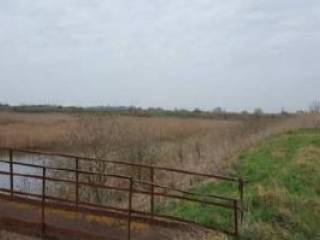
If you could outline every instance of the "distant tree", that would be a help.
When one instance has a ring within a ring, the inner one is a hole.
[[[311,113],[320,113],[320,100],[315,100],[310,104],[309,109]]]
[[[300,114],[301,115],[305,113],[303,110],[298,110],[297,109],[296,114]]]
[[[254,109],[254,115],[258,116],[262,116],[263,114],[263,110],[261,108],[258,108]]]
[[[8,104],[1,102],[0,101],[0,106],[6,106],[4,107],[10,106]]]
[[[221,107],[217,107],[213,109],[213,112],[216,113],[223,113],[224,111]]]
[[[193,113],[194,113],[198,114],[202,112],[199,108],[195,108],[193,111]]]
[[[240,113],[243,115],[248,115],[248,111],[246,110],[244,110]]]
[[[284,116],[288,116],[289,114],[283,107],[281,110],[281,115]]]

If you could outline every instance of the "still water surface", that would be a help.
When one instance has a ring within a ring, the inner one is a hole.
[[[13,155],[13,161],[19,163],[25,163],[51,167],[67,167],[69,161],[58,157],[54,157],[42,155],[15,153]],[[21,191],[31,193],[41,194],[42,186],[42,180],[38,179],[16,176],[15,175],[13,179],[14,185],[14,191]],[[13,173],[28,174],[33,175],[42,176],[43,173],[42,168],[36,168],[27,166],[23,166],[18,164],[13,164]],[[10,189],[10,176],[0,174],[0,188],[5,189]],[[0,171],[10,172],[10,167],[8,163],[0,163]],[[7,151],[2,151],[0,154],[0,159],[2,160],[9,161],[9,155]],[[63,173],[58,173],[53,171],[47,170],[47,176],[56,176]]]

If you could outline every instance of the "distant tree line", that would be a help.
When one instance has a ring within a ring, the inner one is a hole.
[[[233,119],[253,118],[267,117],[271,118],[287,116],[291,115],[283,110],[278,114],[272,114],[264,113],[261,108],[257,108],[251,113],[244,111],[240,113],[232,112],[228,112],[221,108],[222,107],[217,107],[210,111],[205,111],[198,108],[194,109],[195,110],[179,109],[169,110],[161,108],[144,108],[132,106],[96,106],[90,107],[68,106],[52,105],[48,104],[38,105],[21,105],[11,106],[8,104],[0,104],[0,111],[28,112],[37,113],[55,112],[74,113],[97,113],[115,115],[135,116],[140,117],[152,117],[156,116],[161,117],[169,117],[192,118],[224,119],[222,120]]]

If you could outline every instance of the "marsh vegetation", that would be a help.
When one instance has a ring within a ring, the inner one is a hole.
[[[32,113],[0,112],[0,147],[7,147],[52,152],[60,152],[108,160],[168,167],[219,175],[238,176],[242,174],[239,170],[242,163],[238,159],[239,154],[257,145],[272,136],[302,128],[308,128],[312,129],[320,126],[318,113],[314,113],[291,115],[284,114],[273,116],[269,116],[262,113],[252,115],[245,113],[228,118],[194,118],[127,116],[113,114],[95,113]],[[204,178],[185,176],[173,173],[159,173],[155,175],[156,182],[162,185],[182,189],[186,189],[203,193],[214,192],[224,195],[232,192],[228,186],[218,185],[214,182],[209,182]],[[175,215],[186,217],[194,217],[208,225],[218,222],[223,226],[228,221],[224,221],[225,214],[208,211],[207,209],[199,209],[178,203],[164,203],[160,199],[157,203],[157,210],[167,211]],[[112,173],[132,176],[138,180],[150,180],[149,172],[137,167],[122,167],[105,162],[93,162],[81,162],[81,169],[102,173]],[[126,195],[115,191],[105,191],[92,189],[82,189],[81,198],[91,203],[108,204],[119,206],[125,205]],[[66,158],[52,158],[18,155],[19,161],[26,162],[40,162],[45,165],[54,166],[72,167],[75,163]],[[70,186],[55,186],[48,184],[47,188],[53,196],[63,195],[68,199],[74,198],[74,189]],[[149,199],[142,195],[137,194],[134,208],[142,210],[149,208]],[[102,177],[83,176],[85,182],[119,184]],[[31,191],[30,182],[21,179],[20,186]],[[62,176],[67,179],[75,176]],[[52,171],[52,175],[59,174]],[[137,185],[136,188],[144,188]]]

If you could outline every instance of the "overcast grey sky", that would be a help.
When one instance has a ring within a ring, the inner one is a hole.
[[[282,107],[291,111],[307,107],[309,102],[320,97],[320,0],[120,0],[114,1],[100,0],[0,0],[0,101],[13,104],[30,103],[46,103],[72,105],[133,105],[146,107],[150,106],[211,109],[220,106],[228,110],[237,111],[261,107],[266,111],[279,111]]]

